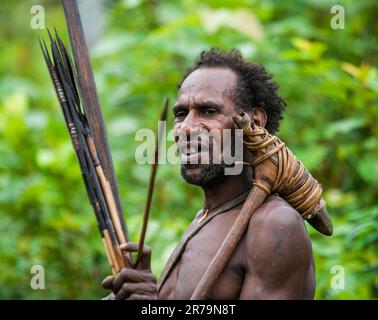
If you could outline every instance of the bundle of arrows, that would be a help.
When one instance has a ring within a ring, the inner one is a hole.
[[[127,259],[124,259],[118,245],[126,243],[126,237],[122,227],[112,191],[109,182],[105,176],[99,157],[93,134],[85,112],[80,102],[79,94],[76,85],[74,70],[71,60],[66,48],[56,32],[56,40],[49,33],[51,44],[51,57],[44,41],[40,42],[42,50],[64,117],[78,160],[89,199],[96,215],[99,230],[101,234],[107,256],[112,269],[113,274],[117,273],[127,263]]]
[[[152,165],[151,174],[143,220],[142,232],[140,238],[137,258],[134,264],[132,254],[123,254],[120,249],[120,245],[126,244],[128,240],[126,225],[121,208],[115,180],[115,176],[105,132],[105,127],[103,122],[88,54],[76,1],[70,1],[62,0],[65,12],[75,64],[73,64],[68,50],[55,30],[55,37],[48,31],[51,44],[50,52],[44,40],[39,40],[42,52],[52,80],[77,157],[88,196],[96,217],[98,226],[113,275],[117,274],[123,267],[134,267],[141,258],[151,203],[158,160],[158,153],[161,137],[156,140],[155,151],[155,160]],[[168,100],[166,100],[160,123],[162,125],[166,119],[168,104]]]

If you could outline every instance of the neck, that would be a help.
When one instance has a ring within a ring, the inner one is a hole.
[[[204,209],[210,210],[219,205],[233,199],[237,196],[251,188],[252,184],[252,175],[251,170],[247,167],[245,167],[240,175],[232,175],[228,176],[220,183],[205,187],[203,187],[204,197]]]

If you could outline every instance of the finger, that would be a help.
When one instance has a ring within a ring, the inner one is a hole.
[[[135,268],[139,270],[150,270],[151,262],[151,250],[148,246],[144,246],[143,249],[142,253],[139,260],[136,265]]]
[[[139,243],[133,242],[128,242],[128,243],[120,245],[119,248],[120,246],[121,251],[130,252],[137,252],[139,249]],[[150,253],[151,251],[150,247],[145,245],[144,245],[143,249],[143,253]]]
[[[152,283],[124,283],[122,287],[115,296],[116,300],[123,300],[134,294],[155,294],[157,289],[156,290],[156,285]]]
[[[142,271],[129,268],[123,268],[115,278],[113,282],[113,292],[117,293],[121,288],[124,283],[129,282],[140,283],[147,282],[151,282],[155,283],[156,281],[155,277],[149,272],[144,272]]]
[[[132,258],[131,253],[133,252],[137,252],[138,250],[138,243],[134,242],[129,242],[119,246],[120,249],[122,253],[123,258],[127,261],[129,266],[133,265],[132,264],[131,259]]]
[[[112,276],[108,276],[102,281],[101,286],[106,289],[113,289],[113,285],[114,277]]]
[[[120,247],[121,251],[132,252],[137,252],[139,247],[139,244],[136,242],[130,242],[120,245]]]
[[[144,246],[139,260],[135,268],[139,270],[147,269],[149,270],[150,269],[151,257],[151,250],[149,246]],[[139,243],[133,242],[128,242],[128,243],[121,245],[120,248],[123,253],[123,254],[131,252],[137,252],[139,249]]]

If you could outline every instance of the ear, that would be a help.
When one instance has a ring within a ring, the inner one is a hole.
[[[265,127],[267,120],[267,115],[264,109],[260,107],[254,107],[249,113],[251,119],[253,123],[260,127]]]

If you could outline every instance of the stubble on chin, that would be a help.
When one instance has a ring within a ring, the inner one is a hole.
[[[223,164],[202,164],[198,165],[188,164],[181,164],[181,174],[183,178],[187,183],[203,187],[209,186],[209,185],[221,182],[224,179],[225,167]]]

